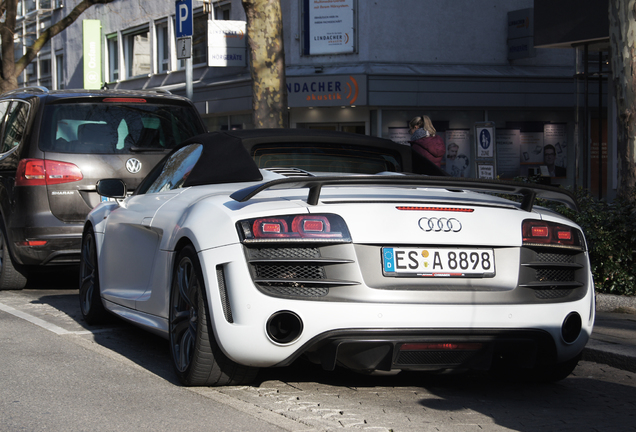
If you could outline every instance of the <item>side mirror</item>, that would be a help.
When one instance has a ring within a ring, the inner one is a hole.
[[[101,196],[112,198],[116,198],[121,199],[126,198],[127,190],[126,184],[123,180],[119,179],[103,179],[99,180],[96,186],[97,193]]]

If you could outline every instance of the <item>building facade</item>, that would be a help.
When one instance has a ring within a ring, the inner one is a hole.
[[[576,161],[577,122],[575,69],[577,56],[574,49],[533,48],[533,0],[502,0],[442,2],[429,0],[282,0],[290,127],[332,129],[384,137],[407,143],[409,119],[428,114],[449,149],[444,162],[447,171],[458,176],[479,176],[480,139],[477,132],[489,127],[495,151],[494,170],[484,174],[504,178],[542,174],[550,184],[577,185],[576,171],[582,169]],[[185,95],[185,62],[177,58],[176,37],[178,31],[174,0],[117,1],[89,8],[80,18],[101,21],[102,81],[110,88],[127,89],[158,88]],[[193,100],[210,130],[253,127],[249,65],[219,67],[209,65],[208,51],[209,21],[245,21],[241,0],[212,0],[210,14],[202,1],[192,0],[194,12],[192,47]],[[52,40],[48,49],[40,53],[36,75],[25,73],[21,82],[56,88],[82,88],[82,21],[78,21]],[[80,0],[23,0],[22,26],[26,42],[28,14],[37,15],[36,30],[65,16]]]

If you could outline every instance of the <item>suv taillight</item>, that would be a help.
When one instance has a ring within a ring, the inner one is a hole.
[[[79,168],[72,163],[48,160],[36,159],[22,159],[19,163],[16,175],[16,186],[28,186],[49,185],[67,183],[82,180],[83,176]]]

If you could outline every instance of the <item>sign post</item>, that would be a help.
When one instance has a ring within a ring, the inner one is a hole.
[[[176,19],[177,59],[185,59],[186,97],[191,100],[193,99],[192,66],[191,47],[193,31],[192,0],[176,0],[175,5],[176,9],[175,13]]]
[[[478,179],[496,179],[497,175],[496,143],[495,134],[495,123],[491,122],[477,122],[475,125],[475,158],[476,162],[475,171]]]

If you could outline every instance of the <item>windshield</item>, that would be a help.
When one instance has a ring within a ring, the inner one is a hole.
[[[149,151],[161,151],[173,148],[184,140],[204,131],[198,119],[198,115],[191,107],[185,106],[144,103],[131,104],[95,103],[67,103],[47,106],[44,113],[44,121],[40,136],[40,149],[44,151],[67,153],[123,153]]]
[[[327,172],[373,174],[384,171],[401,172],[402,168],[400,155],[387,149],[367,148],[357,146],[327,143],[287,143],[283,144],[265,144],[252,147],[252,156],[259,168],[293,167],[312,172]]]

